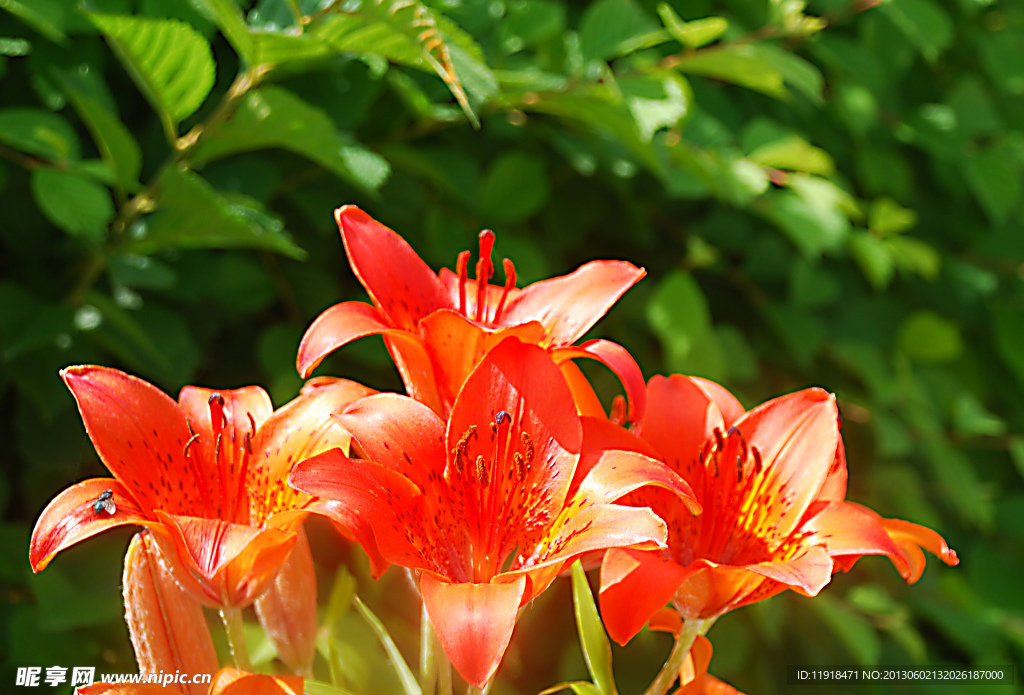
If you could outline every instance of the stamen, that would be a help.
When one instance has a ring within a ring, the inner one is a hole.
[[[497,412],[495,416],[495,424],[498,425],[504,424],[511,421],[511,415],[506,411],[502,410]]]
[[[489,482],[487,467],[487,461],[482,455],[478,455],[475,464],[475,473],[478,484],[483,487],[487,487]]]
[[[476,435],[476,426],[471,424],[467,430],[456,444],[452,451],[455,461],[455,466],[456,470],[459,474],[463,473],[465,466],[466,453],[470,439]]]
[[[755,446],[751,447],[752,453],[754,459],[755,467],[755,473],[760,474],[762,471],[763,466],[762,457],[760,450]]]
[[[187,458],[189,455],[189,451],[192,444],[199,439],[199,434],[193,433],[191,437],[184,446],[183,452],[183,456]],[[191,431],[191,425],[189,424],[190,433]]]
[[[457,260],[457,272],[459,280],[459,310],[462,315],[466,316],[466,283],[468,279],[468,263],[471,253],[467,249],[459,253]]]
[[[218,429],[225,427],[227,424],[227,419],[224,410],[225,401],[222,395],[218,392],[214,392],[210,397],[208,401],[211,411],[211,424]],[[219,419],[219,427],[217,423],[218,418]]]
[[[514,265],[510,259],[506,258],[503,261],[503,267],[506,278],[503,291],[497,307],[491,320],[491,324],[497,324],[503,311],[505,304],[510,292],[516,285],[517,276]]]
[[[475,320],[481,323],[485,318],[486,298],[489,281],[493,274],[494,267],[491,259],[495,237],[494,231],[484,230],[479,233],[479,255],[476,267],[477,297]]]
[[[533,461],[535,453],[535,447],[528,433],[524,431],[521,434],[521,441],[524,447],[525,451],[524,471]]]

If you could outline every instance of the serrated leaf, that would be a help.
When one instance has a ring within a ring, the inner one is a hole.
[[[666,1],[658,4],[657,10],[665,27],[672,36],[683,45],[690,48],[698,48],[716,41],[728,28],[728,21],[721,17],[710,17],[684,22]]]
[[[435,72],[445,83],[474,127],[479,125],[479,120],[472,108],[453,61],[448,40],[442,31],[440,17],[419,0],[363,0],[355,13],[333,13],[312,32],[313,38],[330,46],[334,51],[378,55],[397,63]],[[473,43],[471,38],[448,21],[444,27],[446,33],[459,33],[462,41],[469,45]]]
[[[54,162],[65,162],[78,159],[80,155],[79,143],[74,130],[63,118],[51,112],[40,109],[19,107],[0,110],[0,142],[14,149]]]
[[[402,656],[390,634],[380,620],[365,604],[359,597],[354,595],[353,601],[357,610],[377,636],[388,655],[392,665],[401,683],[405,695],[421,695],[421,689],[415,677]]]
[[[246,151],[274,147],[279,147],[290,150],[317,162],[341,177],[368,191],[376,190],[383,184],[390,172],[389,164],[379,155],[356,144],[343,141],[330,118],[324,111],[311,105],[281,87],[265,86],[246,95],[230,119],[203,138],[193,155],[193,161],[198,164]]]
[[[659,28],[647,15],[640,4],[631,0],[598,0],[587,6],[579,25],[579,42],[584,62],[615,58],[667,41],[670,35],[664,30]]]
[[[101,14],[92,13],[89,17],[105,36],[133,80],[160,115],[168,138],[177,139],[177,123],[195,112],[207,97],[214,83],[215,65],[209,44],[198,32],[188,25],[177,20]]]
[[[130,237],[123,248],[125,252],[147,255],[166,248],[263,248],[301,259],[306,253],[294,243],[276,218],[269,216],[258,202],[241,195],[226,196],[217,192],[204,180],[193,172],[172,167],[162,175],[156,186],[156,211],[138,222],[131,228]]]
[[[115,213],[109,190],[92,180],[79,174],[51,169],[40,168],[33,171],[31,183],[34,197],[42,212],[53,224],[74,236],[84,238],[96,244],[102,243],[108,224],[114,219]]]
[[[137,189],[142,162],[141,150],[134,138],[115,113],[109,110],[89,79],[78,70],[54,70],[52,76],[67,96],[89,130],[103,159],[111,169],[121,192]]]
[[[599,692],[603,695],[617,695],[611,663],[611,647],[580,560],[576,560],[572,566],[572,587],[574,608],[578,632],[585,662]]]
[[[208,19],[217,25],[240,56],[251,63],[260,62],[256,59],[254,39],[237,4],[231,0],[189,0],[190,4]]]
[[[778,98],[784,98],[787,94],[782,73],[763,59],[754,46],[728,46],[721,49],[702,51],[683,57],[676,62],[676,67],[686,73],[703,75],[742,86]]]

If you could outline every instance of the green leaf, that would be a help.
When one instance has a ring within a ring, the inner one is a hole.
[[[355,695],[351,691],[319,681],[305,680],[303,683],[304,692],[310,695]]]
[[[231,0],[189,0],[190,4],[209,20],[217,25],[239,55],[251,64],[260,62],[257,57],[255,48],[256,40],[252,34],[237,4]]]
[[[669,38],[668,33],[658,27],[647,15],[640,4],[631,0],[598,0],[587,6],[580,21],[578,32],[582,57],[585,62],[615,58],[664,42]]]
[[[873,666],[877,664],[882,652],[881,640],[877,632],[868,620],[860,613],[850,608],[829,596],[822,595],[817,597],[811,604],[821,619],[843,644],[859,666]]]
[[[934,280],[938,275],[941,265],[941,257],[936,249],[928,243],[912,237],[900,235],[902,236],[886,238],[885,243],[898,267],[903,270],[915,273],[929,280]]]
[[[421,695],[421,689],[415,677],[405,661],[387,629],[379,619],[365,604],[358,596],[353,595],[353,601],[357,610],[377,636],[388,655],[392,666],[399,678],[405,695]]]
[[[672,72],[665,72],[646,76],[622,79],[618,83],[641,136],[645,140],[650,141],[658,130],[665,128],[672,128],[689,114],[693,97],[690,87],[684,78]]]
[[[1022,189],[1020,166],[1011,153],[1001,147],[991,147],[967,159],[967,180],[978,202],[993,221],[1002,225],[1017,205]]]
[[[0,0],[0,7],[23,21],[49,40],[63,45],[67,40],[66,32],[74,27],[77,13],[74,4],[57,0]]]
[[[311,34],[315,41],[326,43],[333,51],[378,55],[397,63],[433,72],[444,81],[471,123],[479,127],[479,120],[472,108],[452,58],[450,43],[457,43],[479,61],[482,54],[470,36],[417,0],[363,0],[355,14],[335,13],[326,19]],[[487,70],[485,66],[473,66],[479,71]]]
[[[507,14],[498,26],[498,34],[500,43],[505,52],[512,54],[542,41],[556,37],[564,30],[566,9],[565,5],[549,0],[519,0],[521,1],[509,3]]]
[[[482,183],[479,195],[479,205],[481,212],[486,218],[501,222],[516,222],[526,219],[538,211],[546,202],[551,193],[544,161],[534,156],[519,152],[511,152],[503,155],[494,163],[487,173]]]
[[[688,373],[721,379],[727,367],[716,337],[712,330],[711,317],[707,302],[699,286],[692,276],[678,271],[671,271],[658,285],[647,307],[646,315],[648,324],[659,339],[666,354],[665,359],[671,371]]]
[[[919,310],[908,317],[903,323],[899,332],[899,345],[903,352],[913,359],[924,364],[941,364],[955,360],[963,353],[963,346],[959,326],[955,323],[930,310]]]
[[[914,227],[917,223],[918,217],[915,211],[903,207],[888,197],[883,197],[873,201],[868,214],[868,225],[870,230],[881,237],[898,234]]]
[[[602,691],[597,686],[592,683],[580,681],[581,682],[563,682],[550,687],[537,694],[540,695],[549,695],[569,689],[576,695],[601,695]]]
[[[944,9],[932,0],[893,0],[882,5],[881,9],[904,33],[917,48],[923,57],[930,62],[934,62],[945,49],[951,45],[954,37],[954,28],[952,22]]]
[[[617,695],[611,661],[612,657],[610,644],[596,607],[591,590],[580,560],[576,560],[572,566],[572,586],[574,609],[580,642],[586,664],[599,692],[603,695]]]
[[[53,224],[74,236],[81,237],[99,245],[103,240],[107,226],[114,219],[115,213],[109,190],[80,174],[50,169],[35,169],[31,181],[33,194],[41,210]]]
[[[662,2],[656,7],[665,27],[672,37],[688,48],[699,48],[713,42],[723,35],[728,28],[728,23],[726,19],[721,17],[710,17],[684,22],[667,2]]]
[[[40,109],[19,107],[0,110],[0,142],[14,149],[57,163],[64,163],[80,158],[80,149],[78,140],[74,130],[63,118],[51,112]]]
[[[125,244],[124,252],[146,255],[168,248],[261,248],[302,259],[306,253],[295,245],[278,220],[268,215],[257,201],[237,194],[230,197],[218,193],[203,179],[191,171],[171,167],[158,180],[156,188],[157,211],[132,226],[129,240]]]
[[[88,16],[103,33],[136,84],[160,115],[167,137],[173,141],[177,138],[177,124],[197,110],[209,93],[214,83],[215,66],[210,46],[198,32],[188,25],[177,20],[101,14],[95,13]]]
[[[848,241],[850,253],[859,266],[872,287],[876,290],[883,290],[888,286],[895,272],[895,260],[889,246],[882,240],[873,234],[859,231],[851,232]]]
[[[142,163],[141,151],[134,138],[118,117],[105,106],[104,100],[95,83],[98,78],[88,77],[97,74],[92,70],[84,76],[80,70],[55,70],[51,74],[57,83],[67,96],[89,130],[103,159],[108,165],[113,173],[121,191],[134,191],[138,186],[138,179]]]
[[[1024,384],[1024,314],[1018,306],[1005,304],[992,308],[992,324],[997,351],[1006,366],[1010,368],[1020,381]]]
[[[787,94],[782,73],[763,59],[763,55],[753,46],[730,46],[715,50],[699,51],[691,55],[682,57],[676,64],[677,68],[686,73],[703,75],[742,86],[778,98],[784,98]]]
[[[356,144],[343,141],[326,112],[311,105],[281,87],[265,86],[246,95],[230,119],[203,138],[194,152],[194,163],[200,164],[241,152],[274,147],[285,148],[315,161],[339,176],[368,191],[377,190],[391,173],[389,164],[379,155]]]
[[[1004,93],[1016,95],[1024,94],[1024,62],[1020,59],[1024,51],[1024,31],[1012,26],[1003,30],[982,34],[978,41],[983,64],[990,79]]]
[[[773,68],[781,74],[785,82],[807,98],[812,104],[823,106],[825,102],[823,97],[824,83],[824,77],[819,69],[815,65],[792,52],[770,44],[756,44],[751,47],[756,55],[765,63]]]
[[[852,204],[850,196],[828,180],[801,174],[792,174],[788,179],[789,190],[779,191],[767,196],[769,202],[764,211],[765,216],[779,227],[807,258],[816,258],[823,252],[839,248],[845,240],[851,227],[846,211]]]
[[[802,138],[796,135],[792,135],[760,146],[748,156],[750,160],[763,165],[775,168],[821,175],[831,174],[834,170],[834,162],[829,154],[825,151],[812,145]]]

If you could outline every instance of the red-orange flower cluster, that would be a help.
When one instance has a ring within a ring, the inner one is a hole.
[[[201,604],[223,609],[230,634],[240,608],[252,603],[284,662],[297,673],[309,673],[316,639],[315,574],[301,522],[312,512],[332,518],[366,549],[376,575],[392,563],[412,571],[430,624],[456,670],[475,688],[487,687],[509,643],[519,609],[545,590],[575,559],[601,563],[601,615],[612,637],[623,644],[646,625],[683,634],[660,682],[667,689],[678,677],[682,693],[735,693],[731,687],[706,674],[711,646],[699,633],[701,622],[791,588],[810,597],[865,554],[886,555],[909,583],[924,570],[923,547],[954,565],[958,557],[933,530],[886,518],[845,499],[847,470],[835,396],[813,388],[774,399],[747,412],[721,385],[680,375],[653,378],[645,389],[638,365],[622,347],[601,339],[573,345],[645,271],[623,261],[592,261],[571,274],[518,289],[514,265],[505,259],[505,285],[491,286],[493,233],[482,232],[474,280],[468,277],[469,251],[459,254],[456,270],[433,273],[402,238],[353,206],[336,212],[346,253],[374,305],[349,301],[329,308],[310,326],[298,350],[297,369],[306,377],[328,353],[362,336],[382,335],[410,395],[385,394],[342,379],[313,378],[295,400],[276,411],[259,386],[217,391],[186,386],[176,402],[145,381],[105,367],[71,367],[62,372],[97,452],[114,478],[86,480],[63,491],[45,508],[33,531],[29,555],[33,570],[41,571],[60,550],[116,525],[143,525],[126,555],[124,588],[129,631],[143,672],[217,666]],[[573,358],[598,358],[620,376],[628,398],[630,430],[609,418]],[[208,693],[297,693],[302,683],[233,671],[222,671]],[[149,693],[143,686],[96,686],[83,693]]]

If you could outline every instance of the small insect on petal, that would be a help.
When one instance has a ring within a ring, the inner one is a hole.
[[[106,490],[101,493],[93,504],[94,513],[99,514],[103,513],[104,511],[109,515],[113,516],[116,512],[116,505],[113,500],[113,494],[112,490]]]

